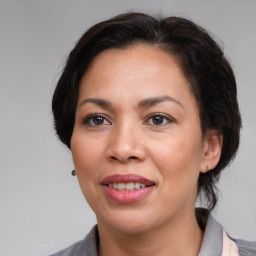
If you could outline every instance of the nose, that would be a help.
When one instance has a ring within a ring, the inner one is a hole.
[[[125,163],[132,161],[139,162],[144,161],[146,156],[145,148],[143,142],[143,137],[139,128],[132,125],[127,124],[123,124],[118,126],[113,129],[106,152],[107,156],[110,161],[114,161],[118,162]]]

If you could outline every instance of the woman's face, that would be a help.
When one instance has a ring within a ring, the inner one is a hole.
[[[185,217],[193,212],[197,193],[197,181],[200,173],[206,170],[208,164],[205,157],[208,146],[201,132],[198,106],[186,80],[174,57],[157,48],[145,45],[138,45],[123,49],[112,49],[104,51],[95,58],[81,80],[74,128],[71,141],[71,148],[76,172],[83,194],[96,215],[99,225],[105,226],[130,233],[149,230]]]

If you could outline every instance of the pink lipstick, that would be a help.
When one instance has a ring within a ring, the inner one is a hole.
[[[135,174],[121,175],[115,174],[117,175],[112,175],[107,177],[102,180],[101,184],[103,185],[106,195],[111,199],[119,203],[130,203],[138,201],[144,198],[154,189],[155,185],[154,181],[152,181],[144,177]]]

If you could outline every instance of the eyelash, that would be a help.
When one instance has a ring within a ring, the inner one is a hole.
[[[169,116],[166,115],[161,113],[153,113],[146,117],[146,121],[143,123],[146,124],[154,126],[162,126],[171,123],[175,122],[175,120]],[[105,115],[99,114],[90,114],[84,118],[82,123],[89,126],[94,127],[98,127],[104,125],[111,125],[111,123]],[[163,120],[165,120],[164,124],[154,124],[153,118],[157,118],[155,117],[159,117]],[[102,118],[103,122],[102,124],[99,124],[91,123],[96,121],[95,119],[97,118]],[[152,120],[152,122],[149,122],[149,120]],[[105,123],[106,121],[107,123],[107,124]]]
[[[161,113],[155,113],[151,114],[148,116],[147,117],[146,121],[147,120],[145,123],[148,123],[149,125],[157,126],[161,126],[171,123],[173,123],[175,120],[169,116],[166,115]],[[161,119],[166,121],[165,122],[164,124],[154,124],[153,122],[153,118],[155,118],[158,117],[163,118]],[[152,122],[150,125],[149,123],[150,118],[152,121]]]
[[[102,118],[104,123],[105,121],[106,122],[107,121],[108,122],[107,126],[108,125],[111,124],[106,117],[107,116],[105,116],[101,114],[91,114],[89,115],[84,118],[82,123],[89,126],[94,127],[103,125],[107,125],[103,123],[104,124],[92,124],[91,121],[95,121],[95,118]]]

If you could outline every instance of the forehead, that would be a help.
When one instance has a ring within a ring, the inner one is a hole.
[[[170,97],[175,96],[179,98],[182,98],[184,94],[191,94],[190,96],[194,97],[191,93],[190,86],[183,73],[176,57],[157,47],[144,44],[140,44],[136,45],[133,45],[126,48],[118,49],[109,49],[102,52],[94,58],[81,80],[79,95],[83,94],[87,96],[98,96],[94,94],[99,94],[110,93],[114,90],[116,95],[118,92],[123,93],[123,91],[133,91],[136,96],[146,97],[161,96],[166,93],[175,94]]]
[[[101,71],[106,71],[107,68],[109,72],[111,67],[114,69],[118,70],[118,65],[121,69],[122,66],[120,64],[126,65],[128,72],[130,67],[136,66],[142,69],[140,71],[158,71],[164,67],[171,69],[176,70],[179,75],[185,78],[178,61],[178,58],[173,55],[165,50],[159,47],[147,44],[140,43],[132,45],[122,48],[112,48],[105,50],[97,55],[91,62],[86,72],[87,73],[93,71],[91,70],[97,71],[97,69],[101,69]]]

